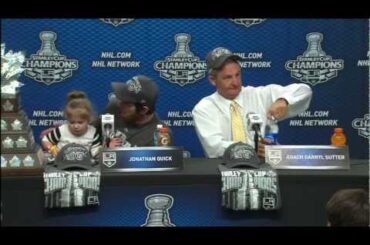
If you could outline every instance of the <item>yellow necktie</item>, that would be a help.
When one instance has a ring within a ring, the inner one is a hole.
[[[246,137],[243,121],[239,108],[238,104],[234,101],[230,104],[231,116],[232,138],[232,141],[237,142],[241,142],[246,143]]]

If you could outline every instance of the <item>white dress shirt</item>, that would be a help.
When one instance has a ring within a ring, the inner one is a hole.
[[[312,90],[307,84],[293,84],[286,86],[272,84],[267,86],[253,87],[249,86],[243,87],[238,96],[234,100],[239,104],[247,136],[247,143],[254,147],[254,132],[247,132],[246,116],[250,111],[261,115],[263,122],[261,130],[263,136],[267,120],[267,113],[273,102],[280,98],[285,98],[288,102],[288,115],[280,120],[295,116],[300,113],[305,111],[309,106],[312,95]],[[195,106],[192,112],[196,131],[207,157],[214,158],[223,156],[225,149],[233,143],[232,139],[231,124],[230,105],[232,101],[224,98],[217,91],[211,95],[204,98]]]

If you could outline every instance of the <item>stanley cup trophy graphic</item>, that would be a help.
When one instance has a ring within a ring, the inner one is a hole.
[[[308,44],[307,50],[304,52],[303,56],[306,57],[321,57],[326,56],[326,53],[322,50],[321,45],[322,39],[323,41],[323,37],[321,33],[308,33],[306,37]]]
[[[28,175],[41,174],[42,170],[42,165],[43,153],[39,146],[35,144],[33,134],[28,122],[28,119],[24,112],[21,110],[19,89],[23,84],[17,81],[18,77],[23,71],[21,66],[25,59],[24,54],[20,52],[14,53],[11,51],[5,54],[5,44],[1,44],[1,175]]]
[[[189,45],[190,39],[190,35],[189,35],[185,33],[180,33],[175,36],[176,46],[176,50],[171,54],[174,59],[180,59],[180,60],[194,57],[194,55],[190,50]],[[190,75],[195,72],[194,71],[190,71],[186,69],[183,69],[174,71],[171,72],[175,74],[171,74],[177,82],[181,84],[185,84],[188,80]]]
[[[60,55],[60,52],[56,49],[55,44],[56,38],[56,34],[52,32],[45,31],[40,33],[40,38],[42,42],[41,47],[41,48],[37,53],[37,55],[43,56],[56,56]]]
[[[172,54],[173,57],[179,57],[183,58],[194,57],[194,56],[190,51],[189,44],[190,40],[190,36],[189,35],[184,33],[180,33],[175,36],[176,45],[177,43],[176,49]]]
[[[61,190],[61,197],[60,201],[61,207],[81,207],[85,205],[84,200],[84,191],[79,186],[78,180],[78,176],[76,174],[72,173],[67,173],[66,176],[66,183],[65,188]]]
[[[146,222],[143,226],[144,227],[174,227],[175,225],[171,223],[168,210],[172,207],[173,202],[173,198],[171,196],[163,194],[152,194],[154,195],[147,196],[145,199],[145,205],[148,210],[149,210]]]

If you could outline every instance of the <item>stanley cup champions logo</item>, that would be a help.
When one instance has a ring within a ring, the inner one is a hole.
[[[189,44],[191,37],[189,34],[184,33],[180,33],[175,36],[176,46],[176,50],[170,55],[172,56],[167,56],[165,60],[159,60],[154,63],[154,69],[160,72],[160,76],[165,79],[171,82],[179,85],[184,86],[188,84],[192,84],[201,79],[205,77],[206,69],[206,65],[205,61],[202,61],[190,51]]]
[[[111,24],[116,27],[123,24],[127,24],[133,21],[135,19],[125,18],[102,18],[101,20],[106,23]]]
[[[358,130],[358,135],[363,137],[369,139],[370,133],[370,114],[365,114],[363,118],[355,118],[352,122],[352,126],[353,128]]]
[[[248,27],[252,27],[251,26],[259,24],[266,20],[267,19],[255,18],[237,18],[235,19],[229,19],[233,22],[237,24],[242,25],[248,28]]]
[[[56,49],[55,42],[57,38],[57,34],[55,32],[47,31],[42,31],[39,36],[41,40],[41,48],[37,52],[37,54],[33,54],[30,58],[26,58],[24,66],[25,71],[25,75],[39,82],[45,83],[47,85],[60,82],[72,76],[72,71],[79,69],[78,60],[72,59],[67,59],[66,55],[61,55],[59,51]]]
[[[338,70],[342,70],[344,67],[344,61],[341,59],[333,59],[323,51],[321,47],[321,43],[323,40],[323,34],[314,32],[315,33],[308,33],[306,37],[308,44],[307,50],[302,55],[297,57],[297,60],[288,60],[285,65],[286,70],[291,71],[292,77],[306,83],[313,85],[326,82],[331,79],[337,76]]]

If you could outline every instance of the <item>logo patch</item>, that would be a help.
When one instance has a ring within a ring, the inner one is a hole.
[[[165,60],[159,60],[154,63],[154,69],[160,72],[160,77],[161,77],[169,81],[169,82],[183,86],[194,83],[205,77],[206,69],[206,65],[205,61],[202,61],[190,51],[189,45],[191,38],[190,34],[183,33],[175,34],[176,49],[171,55],[166,57]]]
[[[229,19],[233,22],[237,24],[242,25],[248,28],[248,27],[252,27],[251,26],[259,24],[266,20],[267,19],[255,18],[237,18],[235,19]]]
[[[79,68],[78,60],[74,59],[68,59],[65,55],[61,55],[59,51],[56,49],[55,42],[57,38],[57,34],[55,32],[47,31],[42,31],[39,36],[41,40],[41,48],[37,52],[37,54],[33,54],[30,58],[26,58],[24,65],[25,72],[24,74],[29,77],[36,81],[41,82],[47,85],[60,82],[72,76],[72,72]]]
[[[111,168],[113,166],[117,163],[116,154],[115,152],[103,152],[102,155],[102,160],[103,164],[109,168]]]
[[[102,18],[101,20],[106,23],[110,24],[116,27],[123,24],[127,24],[133,21],[135,19],[131,18]]]
[[[365,114],[363,118],[355,118],[352,122],[352,126],[353,128],[358,130],[358,135],[363,137],[369,139],[370,131],[370,114]]]
[[[279,150],[270,150],[269,152],[268,159],[269,157],[269,162],[275,165],[279,164],[282,160],[282,152]]]
[[[291,77],[299,80],[302,82],[310,84],[314,86],[315,85],[326,82],[332,78],[337,77],[338,71],[344,69],[344,61],[341,59],[333,59],[323,51],[321,47],[321,43],[323,40],[323,34],[321,33],[314,32],[306,34],[306,39],[308,43],[308,46],[305,52],[295,60],[288,60],[285,65],[285,68],[289,71],[291,71]]]

